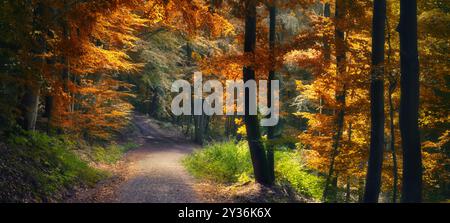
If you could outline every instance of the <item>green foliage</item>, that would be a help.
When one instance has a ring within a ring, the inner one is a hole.
[[[94,184],[105,176],[106,174],[90,167],[86,162],[81,160],[72,150],[75,143],[61,137],[50,137],[45,134],[34,132],[27,132],[17,135],[8,137],[6,144],[0,146],[0,202],[47,202],[60,199],[64,193],[77,186],[85,185],[90,186]]]
[[[91,153],[91,159],[96,162],[101,163],[113,164],[121,159],[124,153],[128,151],[138,147],[138,145],[134,143],[130,142],[129,143],[121,145],[116,144],[112,144],[106,147],[98,146],[93,147]]]
[[[302,166],[299,154],[295,152],[289,151],[276,151],[275,156],[275,168],[277,181],[282,182],[287,182],[299,193],[315,199],[320,199],[324,187],[324,183],[322,178],[312,173]]]
[[[250,155],[247,142],[243,141],[236,143],[230,141],[228,142],[221,142],[213,143],[200,150],[198,150],[190,155],[184,160],[184,164],[187,168],[195,177],[203,179],[210,180],[221,183],[228,183],[247,182],[253,180],[253,174]],[[289,184],[297,192],[303,195],[316,199],[320,198],[323,188],[323,179],[307,170],[302,164],[298,153],[285,149],[275,151],[275,167],[277,183]]]
[[[238,182],[240,178],[243,179],[245,175],[249,176],[252,172],[251,160],[247,144],[243,142],[236,144],[233,142],[216,142],[218,143],[213,143],[205,147],[204,149],[196,151],[184,159],[184,163],[188,170],[196,177],[222,183],[233,183]]]

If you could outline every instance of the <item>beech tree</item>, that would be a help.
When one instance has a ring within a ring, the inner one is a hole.
[[[267,157],[261,139],[261,135],[258,117],[257,115],[251,115],[249,110],[250,106],[250,101],[256,102],[258,100],[250,100],[251,97],[256,97],[256,95],[250,95],[250,91],[247,87],[245,90],[245,111],[244,120],[247,134],[248,142],[252,160],[255,177],[255,179],[258,183],[265,184],[270,184],[270,179],[268,171]],[[257,0],[249,0],[244,2],[245,22],[244,53],[251,57],[254,57],[256,42],[256,31],[257,17],[256,12]],[[243,78],[244,82],[251,80],[255,80],[255,70],[254,65],[246,65],[243,69]],[[256,106],[256,104],[252,106]]]
[[[418,121],[419,115],[419,69],[418,50],[417,27],[417,4],[416,0],[400,0],[400,22],[398,28],[400,36],[401,81],[400,124],[400,128],[402,140],[403,156],[403,165],[402,202],[421,202],[422,198],[422,159]]]
[[[367,175],[364,198],[364,202],[369,202],[371,203],[378,202],[381,184],[381,176],[383,159],[384,141],[384,118],[385,114],[384,107],[384,60],[386,12],[386,0],[375,0],[373,10],[372,41],[372,61],[371,84],[370,94],[371,100],[371,134],[370,151]]]

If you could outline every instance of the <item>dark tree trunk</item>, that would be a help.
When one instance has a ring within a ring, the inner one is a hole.
[[[329,42],[329,38],[325,37],[324,38],[324,58],[327,63],[329,63],[331,60],[331,51]],[[330,3],[328,2],[327,1],[324,5],[324,17],[329,18],[331,15]]]
[[[383,159],[384,143],[384,123],[385,119],[384,110],[384,56],[385,34],[386,8],[386,0],[375,0],[373,10],[372,39],[372,67],[370,92],[371,102],[371,133],[370,150],[364,198],[364,202],[369,203],[377,203],[379,196],[381,184],[381,176]]]
[[[63,84],[63,88],[64,92],[68,92],[69,90],[68,88],[70,76],[69,65],[69,60],[67,55],[62,55],[61,59],[61,63],[63,66],[62,72],[61,76]],[[66,22],[63,22],[62,26],[63,32],[63,36],[65,41],[68,41],[69,37],[69,33],[68,26]]]
[[[192,64],[192,58],[193,50],[189,41],[188,43],[187,41],[186,46],[186,54],[188,65],[189,66],[193,65]]]
[[[398,29],[400,36],[401,77],[401,90],[400,113],[400,128],[402,140],[403,156],[403,173],[402,202],[421,202],[422,198],[422,166],[420,140],[420,135],[418,125],[419,97],[419,65],[418,54],[417,31],[417,4],[416,0],[400,0],[400,22]]]
[[[35,130],[36,122],[37,118],[41,84],[39,79],[42,77],[43,67],[46,61],[40,56],[46,52],[46,42],[44,34],[45,33],[45,28],[43,24],[43,17],[47,11],[47,7],[42,3],[38,3],[36,7],[33,11],[34,12],[33,17],[32,27],[36,34],[33,38],[33,46],[30,53],[33,55],[33,63],[36,67],[35,71],[37,75],[30,77],[31,81],[31,84],[27,85],[25,89],[25,93],[21,100],[21,104],[20,108],[22,113],[22,118],[19,123],[23,129],[28,130]]]
[[[336,172],[334,177],[332,178],[331,187],[331,197],[330,201],[333,203],[337,203],[338,201],[338,186],[339,174],[340,173]]]
[[[26,130],[29,130],[34,131],[36,126],[36,122],[38,113],[38,109],[40,93],[40,84],[36,83],[34,83],[38,86],[31,86],[27,89],[25,94],[22,99],[22,111],[23,119],[20,123],[22,128]]]
[[[351,180],[350,176],[347,176],[346,194],[346,198],[345,199],[346,203],[349,203],[351,198]],[[352,144],[352,123],[349,124],[348,133],[348,145],[351,146]]]
[[[258,116],[249,114],[250,93],[248,88],[245,89],[245,110],[244,121],[246,126],[247,138],[250,150],[254,173],[256,182],[266,185],[270,184],[267,168],[267,163],[266,156],[263,145],[261,141],[261,136]],[[245,2],[245,33],[244,52],[250,55],[255,52],[256,40],[256,8],[257,0],[249,0]],[[243,69],[244,82],[255,79],[255,73],[253,65],[246,65]]]
[[[331,61],[331,55],[330,40],[326,35],[323,39],[324,49],[324,61],[328,66]],[[323,7],[323,16],[327,18],[330,18],[331,14],[331,6],[329,2],[326,2]],[[324,99],[321,94],[319,100],[319,114],[323,114],[324,100]],[[317,134],[320,136],[323,134],[319,131]]]
[[[203,115],[195,115],[194,118],[194,124],[195,126],[194,131],[195,129],[194,137],[194,141],[199,144],[202,145],[203,145],[204,141],[204,135],[206,131],[207,125],[208,124],[207,121],[206,115],[202,114]]]
[[[362,203],[364,199],[364,180],[360,179],[358,183],[358,203]]]
[[[152,94],[150,102],[149,115],[155,118],[158,118],[159,102],[158,88],[156,87],[151,89]]]
[[[392,202],[395,203],[397,202],[398,171],[397,156],[395,146],[395,135],[394,114],[395,110],[393,102],[392,96],[395,91],[397,87],[397,80],[394,73],[391,70],[391,58],[392,54],[391,39],[391,34],[390,30],[391,30],[389,19],[386,19],[386,26],[388,32],[387,35],[388,50],[387,59],[387,63],[389,70],[388,72],[389,82],[388,100],[389,106],[389,117],[390,123],[389,121],[390,139],[390,148],[392,157],[393,167],[393,177],[392,198]]]
[[[335,13],[336,24],[335,29],[336,60],[337,70],[338,73],[336,91],[336,100],[338,107],[337,115],[335,119],[336,127],[336,131],[333,138],[333,146],[331,156],[329,169],[325,183],[325,188],[323,192],[322,199],[324,201],[326,201],[328,195],[330,183],[333,177],[334,167],[336,156],[338,155],[340,143],[340,140],[342,136],[344,121],[345,114],[346,94],[346,86],[345,82],[341,79],[344,74],[345,76],[346,64],[346,54],[345,33],[341,25],[345,19],[346,7],[346,0],[336,0]]]
[[[268,105],[272,105],[272,93],[271,95],[272,89],[271,80],[275,80],[275,52],[276,18],[276,9],[274,1],[271,6],[269,6],[270,15],[269,34],[270,58],[271,56],[271,70],[269,71],[268,84],[268,92],[267,96],[268,100]],[[269,144],[267,150],[267,161],[268,165],[269,183],[273,185],[275,181],[274,160],[274,145],[270,141],[276,138],[275,134],[276,126],[268,126],[268,134]]]
[[[389,106],[390,126],[390,147],[392,156],[393,166],[393,188],[392,193],[393,193],[392,197],[393,203],[397,203],[397,197],[398,191],[397,193],[398,177],[398,167],[396,154],[395,143],[395,136],[394,115],[394,107],[392,99],[393,90],[389,90]]]
[[[53,96],[48,95],[48,96],[45,97],[45,108],[44,117],[48,118],[47,119],[47,133],[50,133],[52,128],[52,120],[53,104],[53,100],[54,100]]]

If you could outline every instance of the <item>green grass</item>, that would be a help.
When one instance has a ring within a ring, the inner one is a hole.
[[[130,150],[137,148],[138,146],[137,144],[129,142],[130,143],[122,144],[124,145],[112,144],[110,145],[105,147],[99,146],[94,146],[92,149],[91,154],[91,158],[94,162],[112,164],[120,160],[124,154],[125,153]]]
[[[299,193],[308,197],[316,199],[320,199],[321,198],[324,186],[324,180],[320,177],[314,174],[310,171],[303,167],[301,163],[299,154],[297,152],[284,150],[286,151],[275,151],[275,168],[277,181],[282,182],[286,182]]]
[[[74,141],[65,136],[57,136],[51,137],[46,134],[37,132],[25,132],[18,134],[6,137],[6,143],[0,145],[0,202],[49,202],[62,200],[67,193],[79,186],[93,186],[100,180],[108,176],[107,172],[90,167],[88,163],[91,161],[105,163],[113,163],[119,160],[125,152],[137,146],[131,143],[120,145],[113,144],[104,148],[99,146],[92,147],[82,141]],[[83,157],[83,153],[88,154]]]
[[[222,183],[232,183],[237,182],[241,178],[245,178],[246,175],[251,175],[252,170],[250,156],[247,144],[242,142],[237,144],[230,142],[219,142],[210,144],[203,149],[196,151],[184,159],[184,164],[191,173],[196,177]]]
[[[187,168],[189,172],[197,178],[209,180],[220,183],[230,184],[244,181],[253,180],[253,173],[250,155],[247,143],[243,141],[238,143],[230,142],[221,142],[213,143],[200,150],[196,151],[184,159],[184,164]],[[288,184],[298,193],[304,196],[316,199],[320,198],[323,188],[323,179],[305,168],[302,164],[298,153],[289,149],[281,149],[275,151],[275,165],[276,179],[278,184]]]

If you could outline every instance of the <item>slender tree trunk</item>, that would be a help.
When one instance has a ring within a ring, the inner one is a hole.
[[[158,118],[159,99],[158,90],[156,87],[154,89],[153,87],[151,91],[152,93],[150,105],[149,112],[150,115],[156,118]]]
[[[400,22],[398,29],[400,36],[401,77],[401,90],[400,113],[400,128],[402,140],[403,156],[403,173],[402,202],[422,202],[422,161],[420,141],[420,135],[418,125],[419,99],[419,65],[418,54],[417,31],[417,4],[416,0],[400,0]]]
[[[350,202],[351,192],[351,180],[350,176],[347,176],[346,194],[346,203],[348,203]],[[351,146],[352,144],[352,124],[350,121],[348,131],[348,145]]]
[[[186,55],[189,67],[190,66],[192,65],[192,58],[193,50],[191,46],[191,43],[188,41],[186,44]]]
[[[388,32],[387,38],[388,44],[388,52],[387,56],[388,56],[387,62],[389,69],[389,90],[388,94],[389,112],[389,117],[390,123],[389,121],[390,139],[390,148],[392,156],[393,168],[393,177],[392,198],[392,202],[396,204],[398,194],[397,190],[398,180],[398,167],[396,154],[395,143],[395,131],[394,118],[395,118],[394,114],[395,110],[393,102],[393,94],[397,86],[397,81],[395,75],[392,73],[390,63],[391,65],[391,57],[392,53],[391,40],[390,24],[388,19],[386,19],[386,24]]]
[[[328,66],[331,60],[331,51],[330,47],[329,38],[325,36],[323,39],[324,49],[324,61]],[[331,15],[331,7],[329,2],[326,2],[323,7],[323,16],[327,18],[329,18]],[[319,114],[323,114],[324,100],[322,95],[320,95],[319,102]],[[317,134],[320,136],[323,134],[319,131]]]
[[[19,122],[22,128],[26,130],[35,130],[38,111],[39,100],[40,96],[40,90],[41,84],[39,79],[42,77],[43,67],[46,62],[42,56],[46,51],[46,42],[44,34],[45,33],[45,28],[43,25],[43,14],[44,16],[48,8],[42,3],[38,3],[36,7],[33,11],[33,18],[32,27],[36,34],[33,40],[35,47],[32,48],[30,53],[33,55],[33,62],[36,68],[37,75],[30,78],[32,83],[26,87],[25,92],[21,101],[22,120]]]
[[[195,125],[194,132],[194,140],[195,142],[201,144],[199,145],[203,145],[204,141],[204,137],[207,130],[209,124],[209,120],[207,116],[204,114],[200,114],[202,115],[194,115],[194,127]]]
[[[63,51],[61,57],[61,63],[63,66],[61,74],[62,84],[64,93],[68,93],[67,94],[69,98],[67,102],[66,107],[68,112],[73,112],[73,96],[72,91],[71,93],[69,89],[70,77],[70,60],[67,51]],[[61,22],[62,35],[63,41],[67,44],[69,44],[70,38],[70,27],[66,17]],[[67,2],[63,0],[64,7],[67,8]],[[71,118],[73,117],[72,115]]]
[[[250,98],[249,89],[246,88],[245,93],[245,110],[244,121],[246,126],[247,136],[254,172],[256,182],[266,185],[270,184],[267,168],[267,160],[263,145],[261,141],[261,136],[259,122],[257,115],[249,115]],[[257,0],[249,0],[245,2],[245,31],[244,52],[249,55],[253,54],[255,52],[256,40],[256,10]],[[243,69],[244,82],[255,79],[255,73],[253,65],[246,65]]]
[[[234,121],[234,117],[232,116],[225,116],[225,136],[228,138],[230,138],[233,134],[234,136],[233,132],[234,126],[233,128]]]
[[[331,60],[331,51],[329,42],[329,38],[325,37],[324,38],[324,59],[328,64]],[[324,17],[329,18],[331,15],[331,7],[329,2],[326,2],[324,5]]]
[[[345,201],[346,203],[350,203],[351,191],[351,187],[350,176],[347,177],[346,192],[346,197]]]
[[[331,185],[331,202],[334,203],[338,203],[338,184],[339,174],[336,170],[334,177],[332,178]]]
[[[40,84],[36,83],[34,84],[38,86],[30,86],[26,91],[25,95],[24,95],[22,100],[23,114],[23,120],[21,123],[22,128],[26,130],[30,130],[33,131],[35,130],[38,112],[38,108],[40,95]]]
[[[230,118],[229,116],[225,116],[224,118],[225,126],[224,135],[228,138],[230,137],[231,133],[231,129]]]
[[[47,119],[47,133],[50,133],[52,128],[52,122],[53,104],[53,100],[54,100],[53,96],[47,95],[45,98],[45,111],[44,115]]]
[[[184,135],[185,133],[185,136],[189,137],[190,133],[191,124],[192,116],[185,116],[185,119],[184,117],[186,124],[186,129]]]
[[[393,196],[392,194],[393,203],[397,203],[397,195],[398,175],[398,168],[395,145],[395,136],[394,115],[394,107],[392,99],[392,96],[393,90],[389,89],[389,105],[390,125],[390,147],[392,156],[393,166]]]
[[[346,96],[346,86],[345,82],[341,79],[344,74],[345,76],[346,64],[346,54],[345,33],[341,26],[342,23],[345,19],[346,5],[346,0],[336,0],[335,13],[336,24],[335,29],[336,60],[337,70],[338,73],[336,91],[336,101],[338,105],[338,109],[337,114],[335,121],[336,125],[336,131],[333,138],[333,146],[331,156],[329,169],[325,184],[325,188],[322,196],[322,200],[326,201],[328,195],[330,182],[333,176],[334,169],[335,159],[339,152],[340,140],[342,136],[344,121],[345,112]]]
[[[69,91],[69,86],[68,88],[70,77],[70,62],[66,51],[61,56],[61,63],[63,66],[61,77],[62,78],[63,88],[64,92],[68,93]],[[61,22],[62,34],[63,39],[68,45],[70,38],[70,28],[66,17]],[[66,9],[67,5],[67,2],[63,1],[64,6]]]
[[[369,203],[376,203],[378,202],[381,185],[381,176],[383,159],[384,143],[384,123],[385,119],[384,106],[384,56],[385,34],[386,8],[386,0],[375,0],[373,10],[372,41],[372,68],[370,93],[371,101],[371,135],[370,150],[364,198],[364,202]]]
[[[275,2],[272,2],[272,5],[268,7],[270,12],[269,37],[270,54],[271,60],[271,70],[269,71],[268,84],[268,92],[267,96],[268,100],[268,105],[272,105],[272,88],[271,81],[275,79],[275,55],[276,21],[276,16],[277,12]],[[268,126],[268,134],[269,144],[267,150],[267,159],[268,165],[269,183],[273,185],[275,181],[274,162],[274,146],[271,141],[276,138],[275,134],[276,126]]]
[[[360,179],[358,183],[358,203],[362,203],[364,199],[364,180],[362,179]]]

